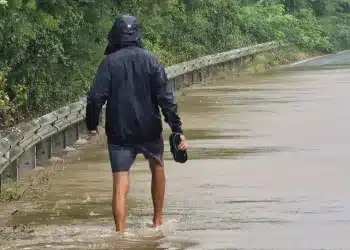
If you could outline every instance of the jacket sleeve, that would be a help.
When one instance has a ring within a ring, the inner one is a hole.
[[[111,76],[108,64],[107,57],[101,63],[96,73],[94,78],[93,83],[88,92],[87,98],[86,115],[86,123],[88,131],[96,130],[99,123],[100,114],[103,106],[105,104],[109,94],[110,84],[111,80]]]
[[[164,121],[169,124],[170,128],[171,128],[172,132],[183,133],[182,128],[182,123],[180,118],[177,112],[178,107],[175,99],[172,86],[169,84],[166,73],[164,67],[157,63],[155,69],[154,77],[154,81],[157,103],[161,110],[164,117]]]

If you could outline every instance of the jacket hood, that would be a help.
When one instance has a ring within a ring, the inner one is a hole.
[[[133,46],[142,47],[141,37],[140,32],[140,28],[138,23],[136,17],[127,15],[123,15],[117,17],[108,35],[108,44],[105,50],[105,55],[113,53],[125,47]]]

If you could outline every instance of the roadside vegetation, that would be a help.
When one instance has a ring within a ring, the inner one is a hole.
[[[137,16],[141,22],[144,46],[157,54],[163,64],[169,65],[205,55],[273,40],[285,40],[291,43],[297,51],[330,53],[350,47],[350,0],[177,0],[38,0],[0,0],[0,129],[13,125],[21,121],[50,111],[85,95],[97,66],[102,58],[108,31],[117,13],[128,13]]]

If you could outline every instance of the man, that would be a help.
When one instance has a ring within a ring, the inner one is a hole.
[[[164,144],[162,134],[162,124],[159,106],[173,133],[181,133],[181,139],[179,149],[185,151],[188,146],[181,127],[182,123],[177,113],[177,107],[172,89],[168,82],[164,68],[159,64],[155,55],[142,48],[139,27],[135,17],[125,15],[117,18],[108,35],[108,45],[105,51],[106,56],[98,68],[93,84],[88,93],[86,113],[86,124],[90,135],[96,135],[98,132],[97,128],[102,107],[107,101],[106,110],[106,120],[105,129],[108,140],[109,155],[113,174],[113,194],[112,209],[117,231],[121,232],[125,230],[127,213],[126,208],[126,197],[129,186],[129,171],[138,153],[142,153],[148,161],[152,176],[151,190],[154,208],[153,227],[160,226],[163,222],[162,215],[165,187],[164,159],[163,161]]]

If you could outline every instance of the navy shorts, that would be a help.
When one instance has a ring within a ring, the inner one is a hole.
[[[113,173],[120,172],[129,171],[135,160],[137,155],[140,153],[144,155],[145,159],[151,158],[158,161],[162,163],[163,159],[164,149],[164,141],[162,137],[153,141],[147,142],[140,144],[130,145],[126,146],[122,145],[118,145],[109,143],[108,145],[109,155],[112,171]]]

